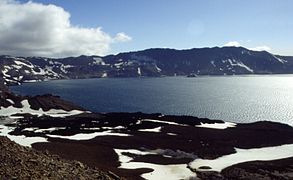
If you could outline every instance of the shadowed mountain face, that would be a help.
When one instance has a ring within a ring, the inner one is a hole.
[[[141,51],[122,53],[115,55],[111,55],[103,57],[95,56],[84,56],[55,59],[36,57],[30,57],[26,58],[22,57],[0,56],[0,73],[6,84],[16,84],[24,82],[41,81],[49,79],[80,78],[107,77],[136,77],[145,76],[149,77],[164,76],[187,75],[193,74],[202,75],[222,75],[245,74],[278,74],[293,73],[293,57],[280,56],[274,55],[265,51],[258,52],[249,50],[242,47],[225,47],[221,48],[216,47],[212,48],[207,48],[183,50],[167,49],[149,49]]]

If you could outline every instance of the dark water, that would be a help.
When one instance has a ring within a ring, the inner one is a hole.
[[[258,120],[269,120],[282,122],[293,125],[293,75],[267,75],[265,76],[231,76],[190,78],[180,77],[150,78],[127,78],[107,79],[63,80],[35,83],[28,83],[21,86],[12,87],[14,92],[25,95],[34,95],[48,93],[58,95],[65,99],[72,101],[92,111],[101,112],[135,112],[139,111],[147,113],[152,113],[159,112],[165,114],[169,114],[190,115],[215,119],[221,119],[236,122],[250,122]]]

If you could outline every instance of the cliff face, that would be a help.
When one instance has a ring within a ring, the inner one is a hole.
[[[111,173],[107,172],[103,172],[97,169],[93,169],[77,161],[70,161],[61,159],[57,156],[48,154],[48,152],[42,152],[21,146],[11,141],[5,137],[0,137],[0,179],[98,179],[105,180],[118,179],[120,178]]]

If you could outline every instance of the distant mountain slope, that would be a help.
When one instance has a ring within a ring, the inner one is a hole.
[[[213,48],[206,48],[182,50],[168,49],[149,49],[140,51],[123,53],[103,57],[95,56],[85,56],[62,58],[58,59],[37,57],[25,57],[0,56],[0,74],[4,79],[6,84],[14,84],[32,81],[40,81],[52,79],[64,79],[102,77],[130,77],[149,76],[153,77],[160,76],[167,76],[196,74],[201,75],[222,75],[245,74],[276,74],[293,73],[293,57],[287,56],[278,56],[265,51],[252,51],[242,47],[215,47]]]
[[[183,50],[165,49],[150,49],[142,51],[126,53],[121,53],[115,56],[108,56],[104,57],[104,60],[109,63],[116,63],[120,61],[133,62],[137,62],[141,64],[154,64],[162,70],[161,74],[168,75],[175,75],[173,74],[185,75],[190,73],[214,75],[233,74],[252,74],[275,73],[293,73],[293,68],[287,66],[287,61],[280,56],[278,57],[265,51],[257,52],[259,51],[253,51],[240,47],[226,47],[220,48],[216,47],[214,48],[207,48]]]

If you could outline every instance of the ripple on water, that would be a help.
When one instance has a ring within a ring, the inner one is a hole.
[[[92,111],[101,112],[135,112],[139,111],[147,113],[154,113],[159,112],[164,114],[185,115],[189,115],[214,119],[221,119],[236,122],[251,122],[259,120],[271,120],[286,123],[293,125],[293,75],[264,75],[262,76],[253,76],[207,77],[209,76],[194,78],[175,77],[157,78],[122,78],[71,80],[65,80],[23,84],[22,86],[16,86],[11,88],[17,93],[34,95],[38,94],[51,93],[59,95],[64,98],[74,102]]]

